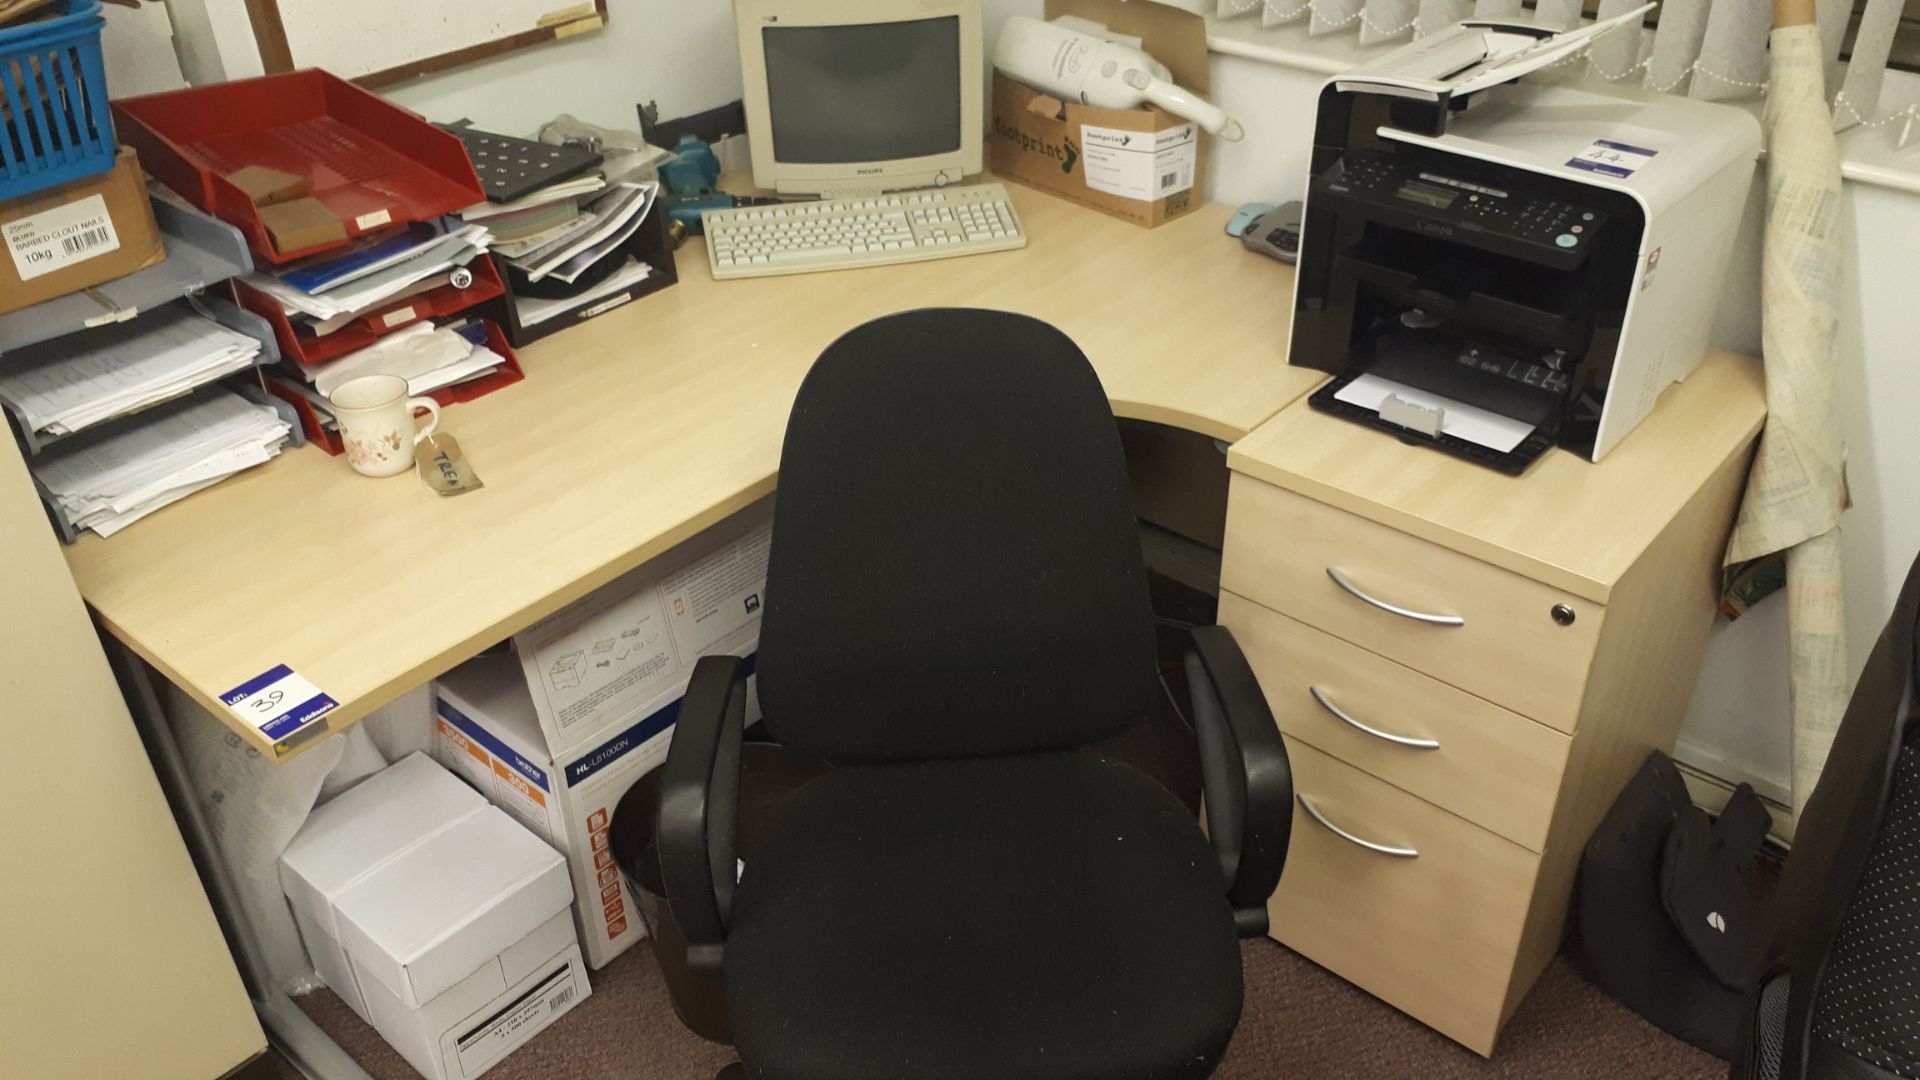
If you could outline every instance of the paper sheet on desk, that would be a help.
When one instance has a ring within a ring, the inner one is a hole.
[[[1370,374],[1363,374],[1334,394],[1337,400],[1376,411],[1390,395],[1414,405],[1443,410],[1441,432],[1504,453],[1510,452],[1536,430],[1532,425],[1440,395],[1421,390]]]

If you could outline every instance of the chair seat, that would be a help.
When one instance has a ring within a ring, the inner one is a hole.
[[[1068,752],[843,768],[810,784],[786,803],[745,870],[735,900],[726,961],[727,998],[740,1058],[755,1080],[1165,1080],[1210,1075],[1235,1028],[1243,999],[1236,930],[1215,856],[1194,820],[1173,796],[1129,767]]]

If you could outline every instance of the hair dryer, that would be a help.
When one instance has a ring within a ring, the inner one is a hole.
[[[1240,141],[1245,131],[1221,109],[1172,82],[1170,71],[1142,50],[1023,15],[1007,18],[995,47],[994,66],[1007,76],[1056,97],[1105,108],[1128,109],[1150,104],[1200,125],[1203,129],[1228,141]]]

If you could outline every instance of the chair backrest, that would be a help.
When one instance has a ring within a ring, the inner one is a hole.
[[[1778,1076],[1791,1080],[1844,1076],[1920,1076],[1920,995],[1908,980],[1920,961],[1920,904],[1909,898],[1920,879],[1920,613],[1920,564],[1917,560],[1855,688],[1822,774],[1795,829],[1795,842],[1774,901],[1776,934],[1758,974],[1762,986],[1790,976]],[[1736,1070],[1736,1075],[1765,1075],[1764,1069]],[[1850,1063],[1835,1071],[1836,1054]]]
[[[800,751],[841,763],[1002,754],[1070,746],[1120,733],[1144,716],[1154,688],[1152,619],[1126,467],[1107,397],[1084,354],[1062,332],[1029,317],[983,310],[929,308],[867,322],[831,344],[808,373],[794,403],[783,449],[758,662],[760,701],[774,737]]]

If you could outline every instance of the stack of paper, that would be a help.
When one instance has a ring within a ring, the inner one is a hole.
[[[290,425],[271,408],[254,404],[225,389],[216,389],[156,408],[138,422],[93,432],[57,444],[32,462],[33,474],[73,525],[107,537],[152,512],[277,455],[289,439]]]
[[[510,264],[535,283],[550,276],[569,285],[603,259],[616,254],[641,226],[654,203],[659,185],[654,182],[617,184],[593,200],[570,226],[558,231],[537,246],[510,254],[503,250]]]
[[[195,387],[252,365],[262,349],[259,342],[198,314],[182,304],[150,312],[139,319],[66,336],[9,353],[0,372],[0,397],[12,406],[35,432],[58,436],[79,432],[93,425],[183,395]]]
[[[253,272],[241,280],[278,301],[284,311],[318,334],[329,333],[383,305],[444,285],[461,269],[490,248],[492,238],[489,229],[448,219],[414,225],[362,239],[343,252],[330,252],[282,268],[273,273]]]
[[[332,362],[298,368],[302,382],[284,378],[275,380],[305,397],[329,428],[336,427],[328,396],[339,386],[357,377],[375,374],[393,374],[408,380],[409,394],[422,395],[444,387],[478,379],[494,373],[506,361],[486,344],[485,325],[473,322],[438,327],[422,321],[381,339],[375,344]]]

